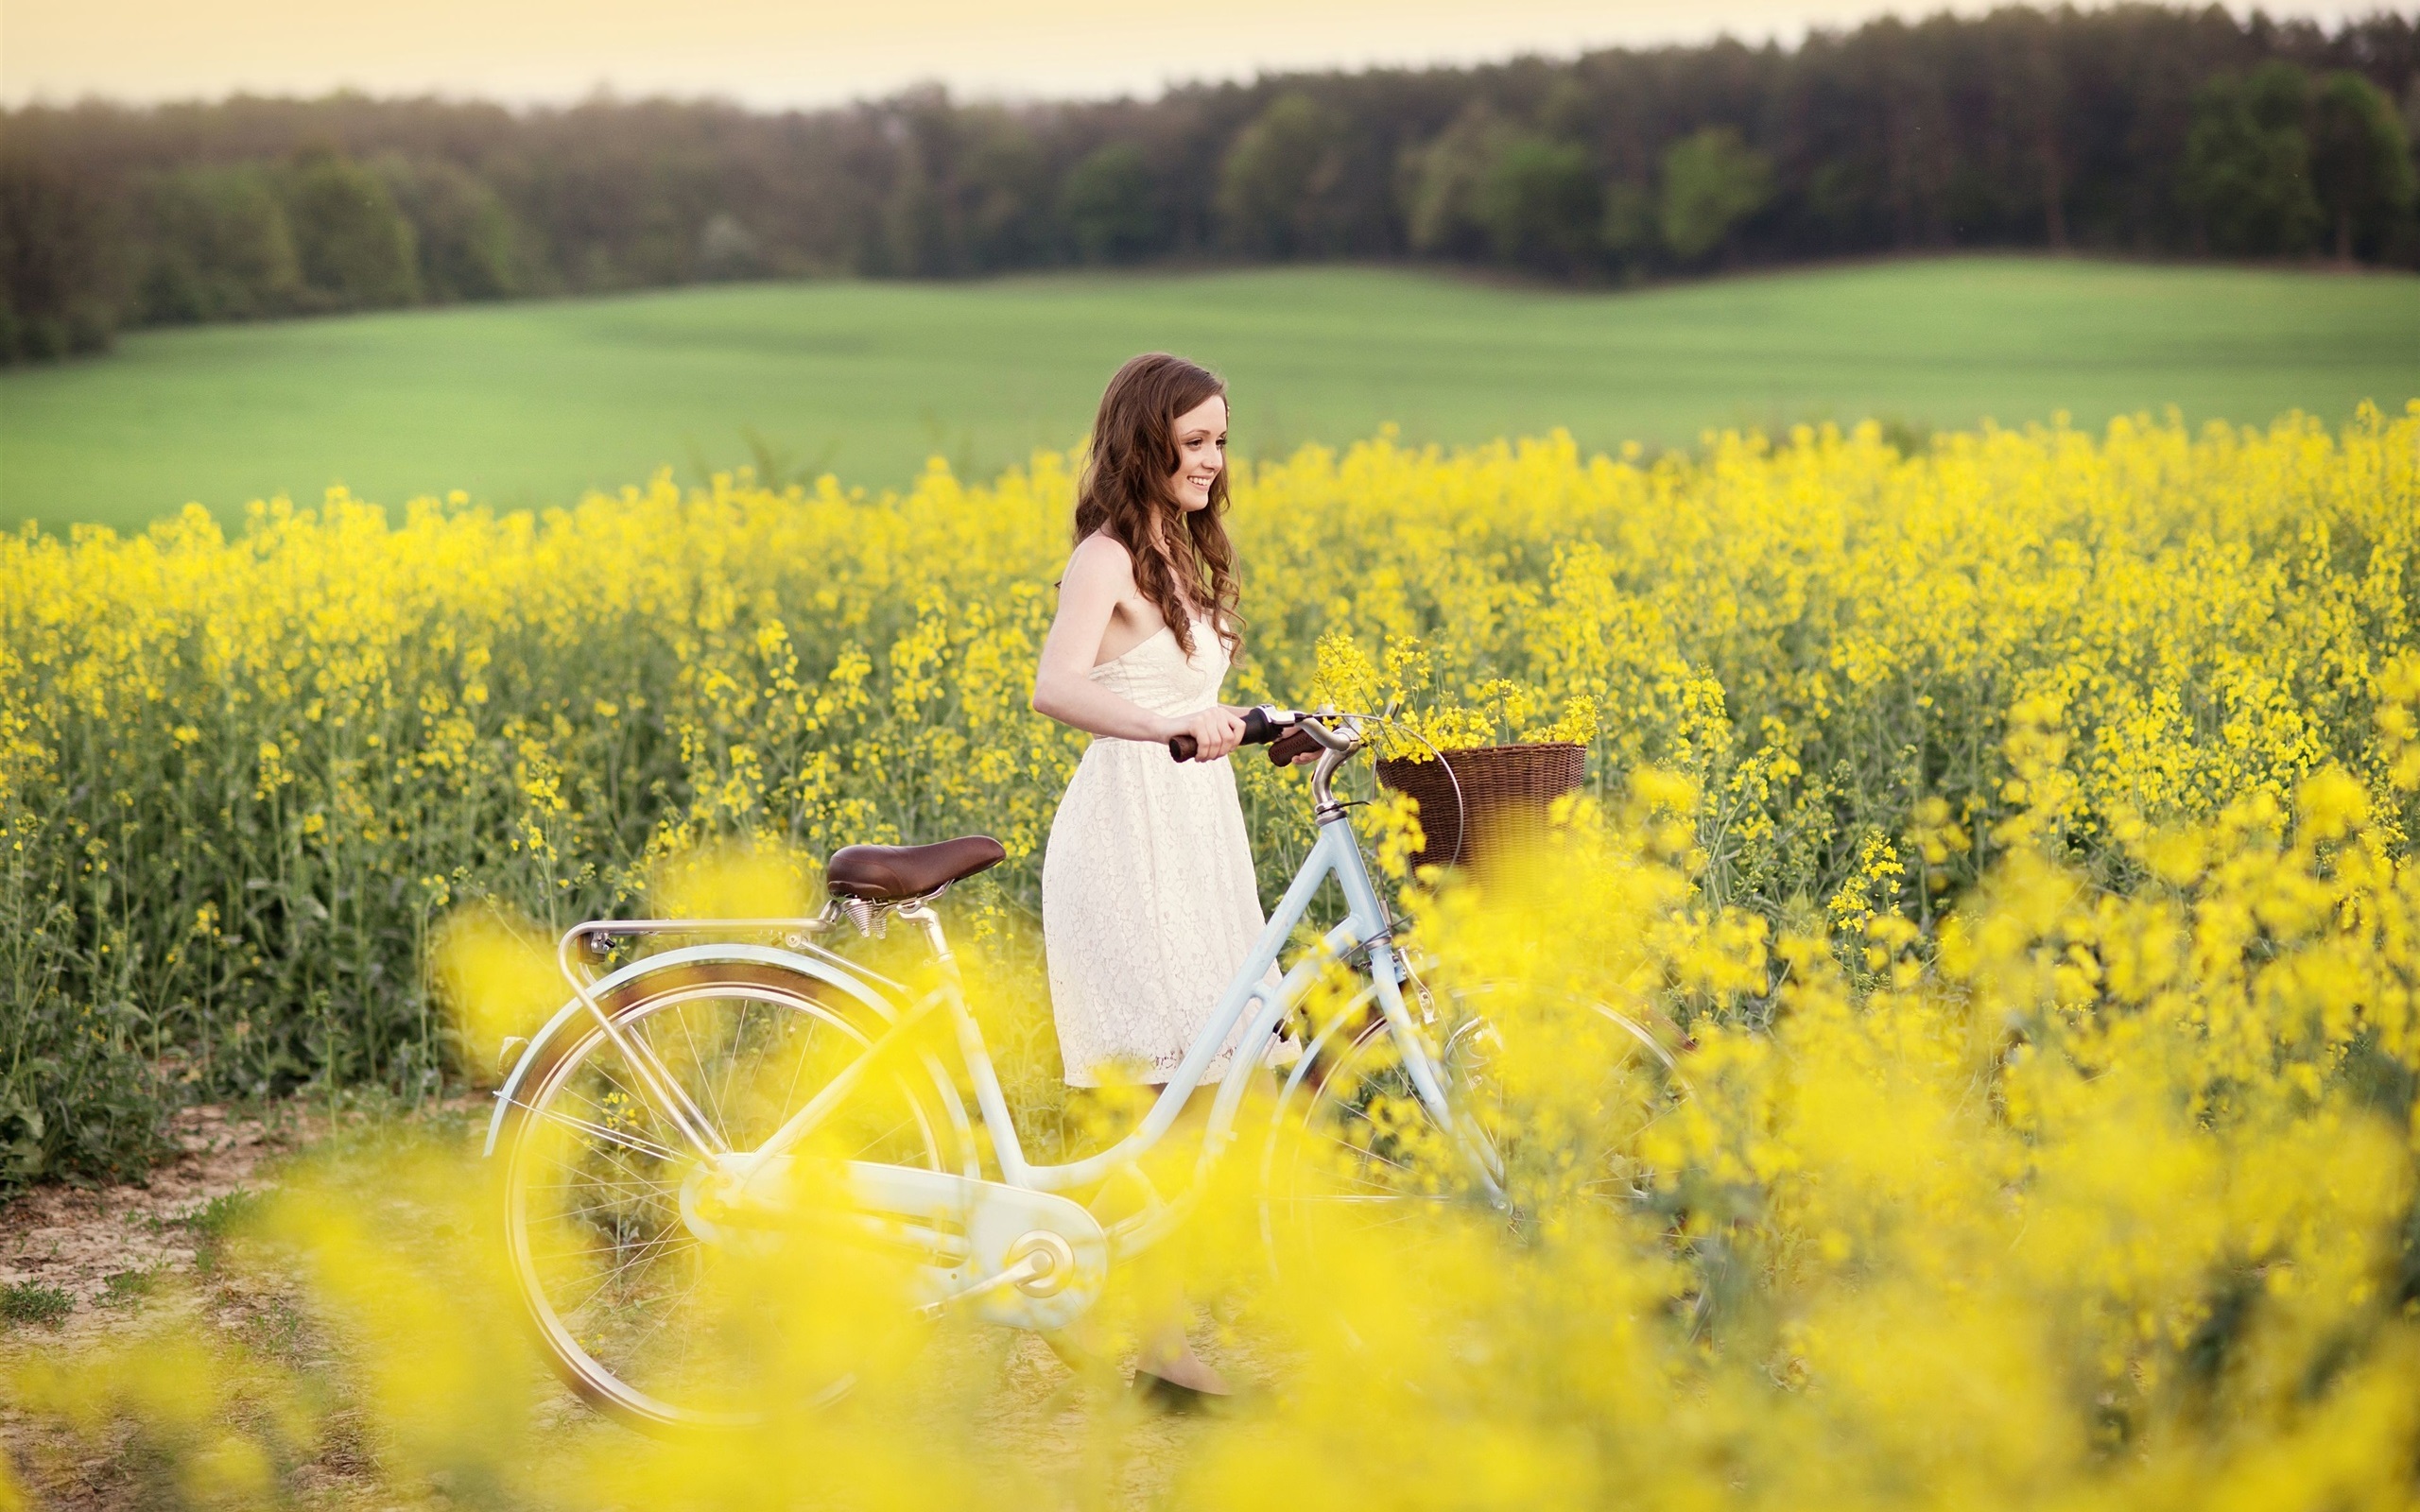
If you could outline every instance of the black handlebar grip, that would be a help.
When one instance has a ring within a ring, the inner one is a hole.
[[[1288,728],[1270,719],[1262,708],[1254,707],[1247,711],[1243,717],[1243,730],[1240,745],[1259,745],[1272,742]],[[1181,734],[1169,740],[1168,747],[1172,759],[1181,763],[1195,760],[1198,745],[1191,735]]]
[[[1321,748],[1305,728],[1299,724],[1286,731],[1269,746],[1268,754],[1270,764],[1282,767],[1291,765],[1304,755],[1318,752]]]

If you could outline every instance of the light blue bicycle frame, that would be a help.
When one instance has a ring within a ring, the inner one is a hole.
[[[1374,885],[1344,805],[1330,795],[1327,781],[1360,741],[1320,731],[1326,750],[1313,780],[1318,837],[1217,1007],[1138,1125],[1104,1151],[1068,1163],[1028,1161],[981,1031],[968,1005],[955,958],[927,899],[881,906],[924,928],[941,969],[942,988],[913,1005],[902,1002],[890,1026],[758,1147],[730,1151],[640,1038],[624,1036],[570,965],[570,951],[582,936],[773,929],[790,932],[790,951],[748,951],[771,965],[786,959],[828,978],[840,967],[857,996],[896,999],[872,984],[886,981],[795,933],[832,928],[844,914],[838,901],[814,920],[600,920],[578,926],[563,936],[558,954],[577,997],[634,1068],[647,1096],[707,1162],[726,1169],[742,1188],[774,1165],[842,1104],[865,1075],[938,1008],[946,1006],[1004,1186],[1042,1194],[1093,1186],[1137,1162],[1167,1135],[1239,1023],[1244,1028],[1210,1114],[1193,1185],[1224,1151],[1253,1074],[1284,1019],[1326,968],[1359,952],[1365,955],[1374,995],[1419,1100],[1468,1162],[1475,1186],[1491,1201],[1501,1204],[1500,1166],[1483,1133],[1455,1115],[1436,1060],[1403,996],[1406,971],[1393,943],[1392,917]],[[1323,885],[1332,876],[1342,893],[1347,914],[1271,988],[1267,975]],[[1145,1211],[1107,1231],[1115,1253],[1131,1253],[1155,1241],[1175,1222],[1178,1210],[1156,1200]],[[971,1165],[963,1177],[899,1171],[890,1177],[922,1193],[938,1183],[959,1182],[969,1199],[987,1184]],[[1313,1064],[1308,1045],[1283,1087],[1289,1098]],[[502,1092],[490,1149],[521,1074],[518,1066]],[[568,1005],[538,1038],[545,1040],[577,1008]],[[862,1169],[880,1185],[885,1166]]]
[[[1340,804],[1320,816],[1318,838],[1212,1016],[1139,1125],[1111,1147],[1087,1159],[1063,1164],[1036,1164],[1027,1161],[979,1030],[960,1000],[956,1004],[961,1053],[968,1064],[983,1122],[990,1131],[1004,1179],[1011,1185],[1050,1192],[1090,1186],[1148,1152],[1167,1132],[1239,1022],[1246,1026],[1211,1111],[1201,1159],[1203,1169],[1221,1152],[1250,1083],[1250,1074],[1285,1016],[1328,964],[1364,947],[1378,1003],[1401,1047],[1416,1093],[1442,1128],[1455,1127],[1444,1089],[1404,1000],[1390,916],[1375,889],[1345,812]],[[1348,913],[1270,988],[1266,975],[1325,880],[1338,880]],[[1307,1056],[1294,1070],[1288,1087],[1309,1067]]]
[[[1471,1161],[1474,1179],[1491,1200],[1501,1200],[1493,1153],[1472,1145],[1478,1136],[1456,1119],[1436,1064],[1402,995],[1403,970],[1393,946],[1391,916],[1374,886],[1343,805],[1331,800],[1320,808],[1318,838],[1217,1007],[1139,1125],[1107,1149],[1082,1160],[1055,1165],[1028,1160],[979,1027],[967,1005],[954,961],[928,909],[902,916],[923,921],[943,968],[943,993],[1003,1182],[1014,1188],[1053,1193],[1094,1185],[1140,1160],[1167,1133],[1239,1022],[1244,1030],[1209,1117],[1196,1177],[1222,1154],[1256,1065],[1284,1018],[1328,965],[1363,949],[1377,1003],[1399,1048],[1417,1097]],[[1271,988],[1265,978],[1326,879],[1337,880],[1348,908],[1345,916]],[[740,1164],[777,1158],[814,1126],[821,1108],[837,1104],[851,1077],[845,1073]],[[1123,1253],[1157,1239],[1167,1224],[1151,1221],[1114,1233]],[[911,1033],[916,1015],[904,1020],[860,1057],[858,1065],[873,1065],[890,1038]],[[1307,1053],[1290,1074],[1285,1089],[1290,1092],[1312,1064]]]

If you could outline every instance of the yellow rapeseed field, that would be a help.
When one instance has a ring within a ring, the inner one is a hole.
[[[463,899],[494,898],[551,924],[615,905],[658,859],[710,835],[775,836],[806,850],[981,829],[1007,842],[1012,865],[975,894],[989,928],[1032,906],[1039,844],[1080,739],[1027,711],[1029,673],[1067,544],[1071,459],[1047,455],[983,488],[934,471],[906,495],[654,483],[554,512],[503,514],[429,499],[394,514],[337,493],[314,509],[261,505],[232,537],[197,509],[145,535],[0,538],[0,981],[15,1011],[0,1052],[0,1181],[139,1160],[164,1079],[190,1094],[376,1084],[414,1096],[450,1069],[424,964],[431,926]],[[1582,696],[1601,712],[1590,769],[1601,795],[1645,765],[1685,772],[1702,785],[1700,888],[1708,901],[1855,929],[1878,913],[1925,924],[2002,849],[1995,830],[2022,807],[2099,883],[2123,888],[2142,872],[2134,830],[2264,794],[2283,806],[2305,776],[2335,764],[2371,795],[2377,845],[2399,854],[2415,810],[2392,797],[2372,724],[2392,659],[2413,646],[2414,417],[2326,430],[2297,420],[2260,433],[2120,422],[2103,438],[2065,430],[1953,435],[1903,457],[1873,432],[1713,437],[1700,457],[1584,457],[1560,437],[1442,455],[1379,438],[1340,454],[1316,448],[1236,480],[1250,643],[1231,696],[1303,702],[1322,691],[1316,650],[1330,641],[1329,684],[1374,697],[1409,652],[1440,692],[1522,734]],[[1269,882],[1290,870],[1302,818],[1295,790],[1247,761],[1257,852]],[[2050,791],[2033,796],[2008,753],[2013,733]]]
[[[1190,1282],[1261,1394],[1138,1473],[1135,1417],[1108,1392],[1003,1407],[1037,1365],[979,1334],[854,1338],[866,1367],[853,1403],[734,1442],[657,1444],[549,1418],[480,1233],[488,1193],[450,1149],[326,1163],[263,1220],[347,1353],[337,1383],[162,1321],[108,1352],[16,1367],[8,1389],[40,1419],[96,1439],[131,1419],[169,1500],[247,1506],[297,1491],[291,1468],[349,1435],[394,1500],[551,1507],[1330,1503],[1412,1506],[2408,1507],[2420,1498],[2420,880],[2410,840],[2420,816],[2420,404],[2399,417],[2191,433],[2171,422],[1946,436],[1905,456],[1873,430],[1712,438],[1697,456],[1584,457],[1560,437],[1445,455],[1376,439],[1237,478],[1248,648],[1232,697],[1417,696],[1437,733],[1519,736],[1595,711],[1590,796],[1524,880],[1410,887],[1415,932],[1446,971],[1503,983],[1505,1115],[1536,1166],[1520,1223],[1459,1210],[1324,1249],[1320,1271],[1261,1285],[1244,1177],[1189,1230]],[[171,1091],[422,1086],[472,1074],[494,1024],[452,1028],[432,989],[431,941],[467,919],[524,935],[697,882],[704,857],[747,857],[726,902],[812,894],[811,857],[844,841],[994,832],[1012,864],[953,900],[1018,1087],[1053,1080],[1028,928],[1039,849],[1077,741],[1024,707],[1065,536],[1071,460],[1048,455],[983,488],[934,472],[904,496],[656,483],[538,517],[450,505],[266,507],[233,539],[197,511],[137,540],[15,538],[0,547],[0,988],[11,993],[0,1121],[16,1179],[129,1162]],[[1638,1140],[1647,1196],[1603,1204],[1557,1176],[1607,1121],[1581,1067],[1614,1049],[1558,1008],[1581,994],[1687,1025],[1689,1100]],[[883,1314],[850,1280],[734,1298],[821,1349]],[[1305,833],[1298,778],[1241,764],[1264,873],[1290,870]]]

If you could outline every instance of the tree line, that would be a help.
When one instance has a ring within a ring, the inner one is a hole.
[[[721,103],[600,98],[553,110],[344,94],[135,108],[101,102],[0,112],[0,357],[39,359],[104,347],[118,328],[760,277],[961,277],[1012,269],[1177,260],[1423,259],[1580,281],[1621,281],[1813,259],[1977,247],[2420,264],[2412,159],[2420,126],[2420,32],[2411,17],[2385,13],[2328,28],[2254,14],[2127,5],[1872,23],[1787,47],[1734,42],[1449,68],[1296,74],[1178,88],[1154,100],[1012,105],[959,101],[935,87],[834,110],[762,113]]]

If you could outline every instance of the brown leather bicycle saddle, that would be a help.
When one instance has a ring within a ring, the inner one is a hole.
[[[987,835],[969,835],[923,846],[852,845],[834,852],[826,868],[826,884],[831,894],[874,902],[896,902],[927,894],[944,885],[991,868],[1006,858],[1003,845]]]

